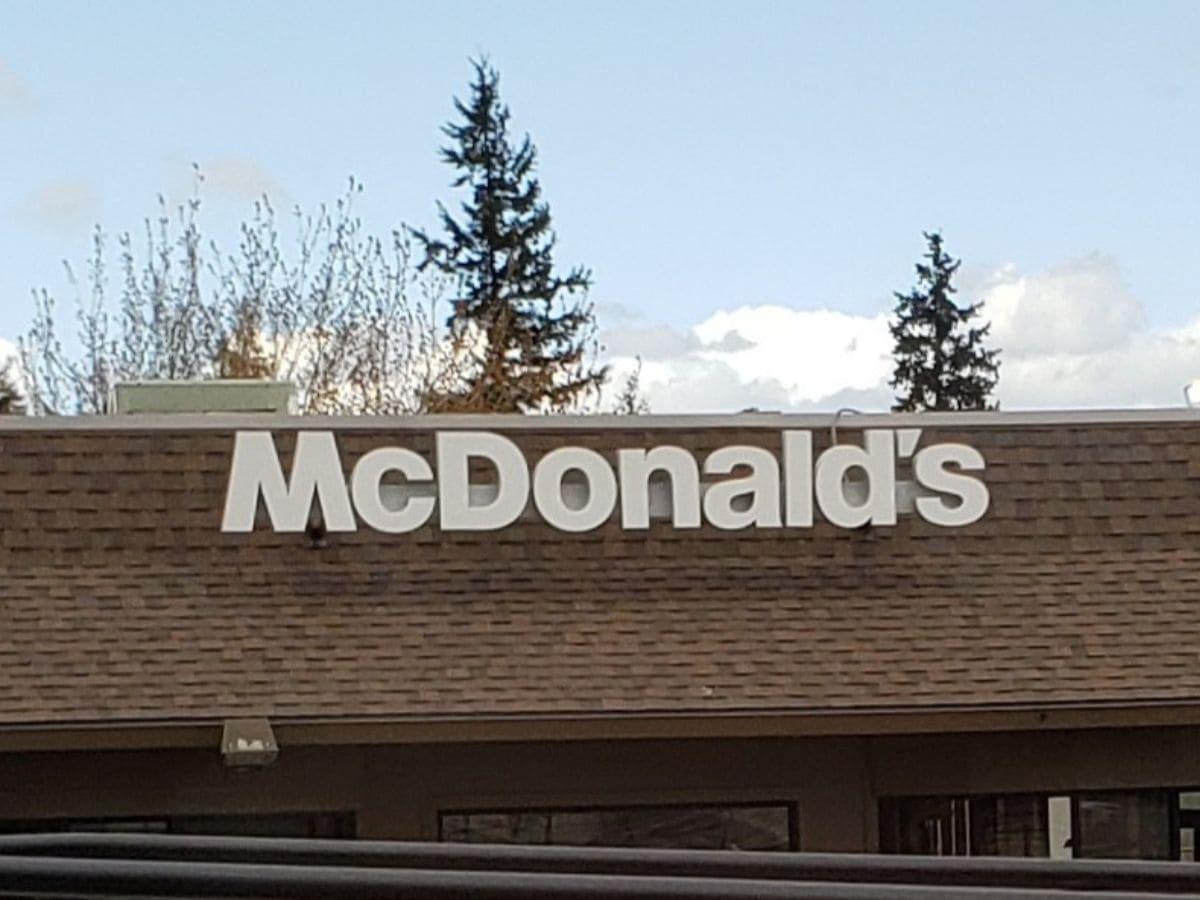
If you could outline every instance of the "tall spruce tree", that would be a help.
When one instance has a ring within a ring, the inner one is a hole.
[[[998,383],[999,350],[985,348],[984,341],[991,323],[971,324],[979,315],[981,303],[960,307],[951,299],[955,291],[952,280],[961,263],[944,252],[941,234],[924,233],[928,248],[924,256],[925,262],[916,264],[917,286],[907,293],[896,293],[895,318],[889,323],[894,342],[894,375],[889,384],[896,390],[894,411],[982,410],[996,407],[989,397]]]
[[[427,405],[432,412],[518,412],[563,411],[579,407],[588,395],[597,394],[607,370],[593,365],[596,329],[592,306],[585,301],[591,272],[578,266],[564,275],[556,274],[552,258],[556,239],[536,174],[536,150],[528,134],[515,143],[508,133],[509,111],[498,95],[499,73],[484,59],[473,61],[474,72],[469,101],[453,100],[460,119],[442,128],[452,144],[441,149],[442,160],[458,171],[452,187],[467,191],[459,219],[438,203],[444,238],[435,239],[422,232],[413,232],[425,251],[425,265],[432,265],[452,278],[456,291],[449,323],[455,351],[463,357],[465,372],[457,384],[430,395]]]

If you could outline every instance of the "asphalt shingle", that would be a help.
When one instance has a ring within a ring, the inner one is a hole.
[[[649,712],[873,710],[1200,699],[1200,421],[1196,422],[927,429],[926,440],[965,440],[984,452],[992,504],[986,518],[967,528],[946,531],[908,516],[896,528],[855,530],[683,531],[658,522],[646,533],[623,532],[613,521],[591,534],[564,534],[532,519],[495,534],[443,534],[431,526],[409,535],[334,534],[318,549],[296,534],[222,535],[219,527],[233,433],[214,429],[84,431],[47,428],[0,433],[0,724],[206,719],[231,715],[392,717]],[[642,430],[522,430],[511,435],[534,458],[565,440],[600,450],[673,442],[701,452],[732,442],[779,448],[778,429],[655,431],[651,419]],[[359,428],[338,434],[346,465],[372,447],[399,443],[428,453],[431,435]]]

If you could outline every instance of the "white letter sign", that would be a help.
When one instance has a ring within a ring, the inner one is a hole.
[[[713,528],[719,530],[812,528],[819,517],[837,528],[895,527],[901,511],[938,527],[959,528],[978,522],[989,508],[991,494],[980,476],[987,464],[977,448],[957,443],[933,444],[917,451],[922,429],[867,429],[862,432],[862,443],[837,443],[816,455],[811,430],[782,430],[775,448],[737,444],[712,448],[700,465],[693,450],[677,445],[608,449],[560,446],[542,454],[531,476],[524,451],[510,438],[487,431],[446,431],[435,434],[434,464],[413,449],[382,445],[359,455],[347,480],[333,431],[298,431],[290,476],[285,478],[272,434],[258,430],[236,433],[221,529],[233,533],[253,532],[260,496],[273,531],[304,532],[315,503],[329,532],[355,531],[358,517],[367,528],[387,534],[406,534],[435,521],[442,531],[496,531],[527,517],[563,532],[587,532],[600,528],[617,515],[624,530]],[[385,505],[383,496],[395,486],[383,483],[387,473],[396,473],[403,483],[395,493],[403,502]],[[896,499],[912,497],[913,481],[898,481],[898,468],[924,490],[910,505]],[[480,463],[495,472],[472,484],[472,467],[479,475]]]
[[[285,482],[272,434],[265,432],[237,432],[222,526],[224,532],[249,532],[253,530],[258,497],[262,496],[273,530],[280,532],[301,532],[305,530],[315,495],[319,502],[327,531],[348,532],[357,529],[335,440],[332,432],[302,432],[297,435],[290,482]]]
[[[547,523],[558,529],[569,532],[582,532],[597,528],[613,514],[617,498],[617,482],[611,466],[599,453],[588,449],[564,447],[552,451],[540,460],[534,471],[534,497],[537,508]],[[586,480],[586,499],[580,508],[572,508],[566,504],[563,494],[563,479],[568,471],[580,471]]]
[[[512,441],[499,435],[483,432],[442,432],[437,435],[437,460],[439,488],[440,522],[443,530],[479,531],[500,529],[509,525],[519,517],[527,504],[529,492],[529,474],[523,454]],[[497,495],[487,504],[473,505],[470,501],[470,462],[472,458],[486,459],[496,468]]]
[[[432,514],[435,504],[435,498],[407,496],[403,508],[395,510],[387,508],[383,503],[381,493],[382,477],[391,470],[404,475],[407,484],[433,481],[433,473],[426,461],[414,451],[397,447],[382,447],[364,454],[355,466],[351,480],[354,505],[359,515],[368,526],[385,533],[406,533],[424,525]]]

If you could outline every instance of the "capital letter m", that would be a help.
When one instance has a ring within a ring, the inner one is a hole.
[[[273,530],[280,532],[299,532],[305,530],[315,495],[320,504],[325,528],[329,531],[354,531],[356,527],[335,438],[332,432],[301,432],[297,434],[290,483],[285,480],[273,437],[269,432],[237,432],[223,515],[222,532],[245,533],[253,531],[258,499],[261,493]]]

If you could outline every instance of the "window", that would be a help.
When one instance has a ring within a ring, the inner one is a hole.
[[[309,837],[318,838],[353,838],[355,834],[355,815],[351,812],[259,814],[243,815],[221,814],[194,816],[163,816],[155,817],[0,821],[0,833],[41,833],[52,832],[85,833],[97,832],[181,834],[231,836]]]
[[[1179,858],[1172,841],[1172,808],[1174,804],[1174,792],[1165,790],[1086,792],[1076,796],[1071,815],[1075,823],[1073,838],[1074,856],[1079,858],[1136,859],[1168,859]]]
[[[963,856],[988,855],[1045,857],[1049,853],[1046,799],[1039,795],[1015,794],[990,796],[885,798],[880,807],[881,849],[886,853]]]
[[[1058,859],[1082,858],[1196,861],[1196,834],[1200,827],[1200,791],[1149,788],[1137,790],[1089,791],[1058,795],[1028,794],[883,798],[880,802],[880,845],[882,852],[934,855],[960,855],[1048,856]]]
[[[1186,791],[1179,794],[1178,808],[1179,828],[1179,860],[1193,862],[1197,861],[1196,844],[1197,831],[1200,830],[1200,791]]]
[[[788,803],[773,804],[650,806],[562,809],[442,812],[438,821],[442,841],[595,846],[705,849],[780,850],[798,849],[798,825],[795,807]]]

